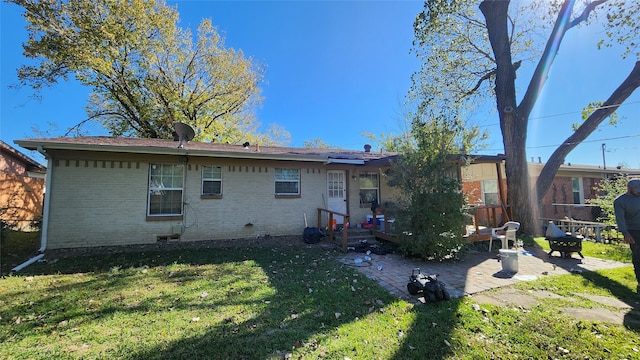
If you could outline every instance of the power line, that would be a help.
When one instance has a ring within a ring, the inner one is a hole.
[[[553,117],[564,116],[578,113],[582,113],[582,111],[575,111],[571,112],[563,113],[547,115],[530,118],[529,120],[533,120],[542,119]],[[634,102],[630,102],[605,106],[600,106],[593,109],[593,113],[594,112],[598,110],[611,108],[616,107],[620,107],[633,104],[640,103],[640,101],[632,101]]]
[[[621,137],[606,138],[600,139],[586,140],[579,142],[579,144],[584,143],[598,142],[612,140],[616,140],[623,139],[627,138],[640,137],[640,134],[634,134],[636,135],[619,136]],[[526,147],[529,149],[545,148],[550,147],[557,147],[565,144],[569,145],[573,143],[563,143],[561,144],[549,145],[530,147]]]
[[[588,143],[606,141],[623,139],[627,138],[640,137],[640,134],[636,134],[634,135],[630,135],[617,137],[598,139],[589,140],[581,141],[580,144],[584,143]],[[536,149],[553,147],[557,147],[565,143],[557,144],[537,146],[526,147],[526,149]],[[640,148],[638,147],[625,147],[623,148],[615,148],[607,149],[607,152],[614,152],[620,150],[631,150]],[[489,148],[484,150],[498,151],[502,151],[503,149],[493,148]],[[571,143],[566,143],[569,144]]]
[[[607,150],[607,152],[613,152],[622,151],[635,150],[640,149],[640,147],[634,146],[636,147],[630,147],[614,148],[610,150]]]
[[[530,117],[529,120],[536,120],[549,118],[558,117],[582,113],[582,110],[576,111],[554,114],[547,115],[535,117]],[[619,104],[615,104],[606,106],[597,107],[593,109],[593,111],[615,107],[621,107],[634,104],[640,103],[640,101],[634,101],[632,102],[627,102]],[[486,127],[497,126],[501,123],[491,123],[493,124],[478,125],[478,127]]]
[[[596,142],[612,140],[628,139],[629,138],[636,137],[640,136],[640,134],[636,134],[634,135],[630,135],[614,137],[611,138],[597,139],[580,141],[579,144],[589,143],[592,142]],[[563,143],[561,144],[552,145],[532,146],[526,148],[531,149],[537,149],[549,147],[557,147],[561,145],[571,145],[571,143]]]

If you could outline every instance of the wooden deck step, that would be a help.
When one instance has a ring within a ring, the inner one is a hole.
[[[373,243],[376,239],[371,229],[353,228],[349,228],[347,235],[347,244],[349,245],[358,244],[366,240],[368,242]],[[341,230],[334,233],[334,237],[335,241],[341,244],[343,239]]]

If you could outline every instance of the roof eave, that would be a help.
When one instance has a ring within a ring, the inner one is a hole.
[[[282,154],[269,154],[252,151],[248,152],[210,151],[206,150],[196,150],[187,148],[175,148],[144,146],[129,146],[125,147],[121,146],[99,145],[76,144],[60,143],[41,142],[26,140],[16,140],[15,143],[26,149],[33,150],[37,150],[40,145],[43,150],[57,150],[88,151],[139,154],[160,155],[191,156],[248,159],[271,160],[317,162],[325,163],[330,159],[325,156],[313,156]]]
[[[35,171],[46,172],[46,166],[39,163],[37,161],[22,153],[5,142],[1,142],[2,148],[10,154],[21,161],[22,161],[29,166],[29,170]]]
[[[364,165],[366,160],[362,159],[349,159],[333,158],[329,158],[326,162],[326,164],[339,164],[360,165]]]

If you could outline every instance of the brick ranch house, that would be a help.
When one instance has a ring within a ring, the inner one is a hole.
[[[36,221],[41,219],[44,195],[46,167],[4,142],[0,140],[0,219],[11,228],[15,230],[29,231],[34,230]]]
[[[600,214],[597,208],[588,205],[588,200],[596,198],[598,194],[594,189],[602,180],[612,178],[621,174],[629,176],[640,176],[640,169],[629,169],[621,167],[610,167],[604,168],[600,166],[569,164],[562,164],[558,170],[551,186],[545,195],[541,204],[540,215],[542,219],[559,219],[565,217],[588,221],[597,221]],[[529,172],[534,183],[537,178],[545,164],[532,162],[528,164]]]
[[[615,167],[605,168],[598,166],[567,164],[562,164],[558,170],[549,191],[545,195],[541,204],[540,215],[542,219],[561,219],[565,216],[580,220],[597,221],[597,209],[587,206],[587,200],[595,198],[597,194],[594,189],[601,180],[624,174],[632,176],[640,174],[640,169],[628,169]],[[486,163],[478,163],[462,169],[463,190],[467,197],[468,203],[473,206],[494,206],[503,202],[508,203],[500,193],[502,188],[503,194],[506,194],[506,181],[504,163],[498,165]],[[545,163],[535,162],[529,162],[528,166],[532,187],[533,187]]]
[[[16,144],[30,150],[38,150],[48,159],[47,196],[45,201],[41,253],[46,249],[147,244],[166,239],[192,241],[290,235],[301,235],[305,226],[305,215],[309,226],[317,226],[318,207],[349,215],[352,224],[365,221],[374,199],[383,204],[394,199],[394,190],[387,185],[384,176],[395,154],[370,151],[370,146],[361,151],[345,150],[250,146],[189,142],[178,148],[179,143],[169,140],[108,137],[76,137],[16,140]],[[337,223],[343,223],[342,216],[336,216]]]

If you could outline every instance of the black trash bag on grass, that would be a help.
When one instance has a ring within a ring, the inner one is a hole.
[[[327,233],[323,230],[316,227],[307,227],[304,229],[303,236],[303,241],[308,244],[313,244],[317,243],[321,241],[323,237],[327,236]]]

